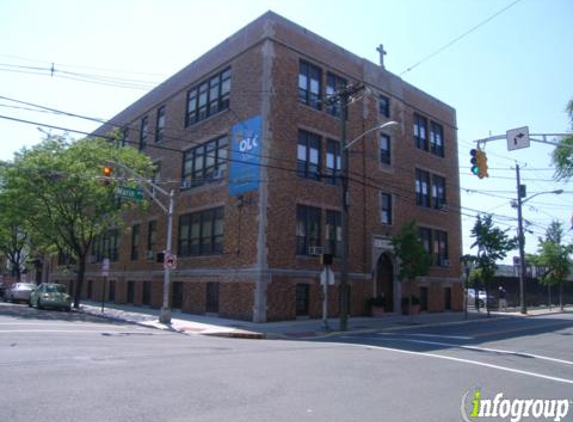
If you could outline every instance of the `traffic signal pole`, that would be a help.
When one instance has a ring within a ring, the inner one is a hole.
[[[526,267],[524,247],[525,245],[525,240],[523,227],[522,206],[522,193],[520,175],[520,168],[518,164],[516,164],[517,194],[518,231],[518,236],[519,256],[520,260],[519,265],[519,280],[520,312],[525,315],[527,311],[525,300],[525,289]]]
[[[173,221],[175,194],[173,188],[169,192],[154,183],[140,176],[132,169],[120,163],[109,161],[107,162],[124,170],[139,183],[144,190],[159,207],[166,213],[167,219],[167,234],[165,256],[172,256],[172,243]],[[163,303],[160,311],[159,322],[166,324],[171,323],[171,319],[172,313],[169,305],[170,277],[170,267],[164,263]],[[151,188],[169,198],[167,205],[163,204],[150,189]]]

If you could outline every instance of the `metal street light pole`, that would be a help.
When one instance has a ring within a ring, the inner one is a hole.
[[[346,123],[348,103],[349,98],[362,90],[364,86],[349,86],[337,93],[337,97],[340,107],[340,144],[341,166],[340,170],[341,176],[340,190],[341,212],[341,234],[340,289],[340,320],[339,327],[340,331],[346,331],[348,327],[349,299],[348,272],[349,246],[349,194],[348,190],[349,186],[349,147],[370,132],[398,125],[396,121],[390,121],[368,130],[346,144]]]
[[[518,236],[519,252],[520,262],[519,281],[520,303],[520,312],[525,315],[527,312],[525,301],[525,289],[524,287],[526,275],[526,268],[524,246],[525,241],[524,236],[523,228],[522,205],[522,191],[521,187],[519,165],[516,165],[517,191],[517,202],[518,224]]]
[[[545,192],[539,192],[524,200],[521,199],[525,196],[524,191],[520,182],[520,169],[519,165],[516,165],[517,193],[518,232],[519,258],[519,283],[520,305],[520,310],[521,314],[527,314],[527,309],[525,299],[525,280],[527,276],[527,268],[525,260],[525,253],[524,249],[525,245],[525,239],[523,225],[522,205],[526,202],[539,195],[544,194],[559,194],[563,193],[563,189]]]

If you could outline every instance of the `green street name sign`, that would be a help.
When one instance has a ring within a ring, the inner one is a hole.
[[[144,200],[144,191],[140,188],[136,188],[124,186],[119,186],[115,188],[115,193],[122,198],[132,200],[140,201]]]

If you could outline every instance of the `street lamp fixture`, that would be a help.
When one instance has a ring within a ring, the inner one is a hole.
[[[527,314],[527,310],[525,300],[525,292],[524,285],[526,277],[526,267],[524,245],[525,247],[525,242],[523,225],[522,206],[523,204],[537,196],[544,194],[556,194],[558,195],[563,193],[563,189],[558,189],[553,191],[541,192],[537,193],[522,201],[522,195],[523,197],[519,176],[519,166],[517,166],[518,192],[517,204],[518,218],[518,237],[520,266],[519,277],[520,307],[521,314]]]
[[[346,144],[346,121],[348,101],[350,92],[345,91],[340,95],[341,113],[340,117],[341,129],[340,143],[341,161],[340,171],[341,171],[340,195],[341,211],[341,240],[340,287],[340,331],[346,331],[348,327],[349,300],[348,293],[348,269],[349,247],[349,205],[348,198],[349,176],[349,147],[369,133],[379,130],[386,129],[400,125],[393,120],[379,125],[366,131]]]
[[[400,125],[399,124],[399,123],[395,121],[389,121],[384,123],[370,129],[366,131],[357,137],[347,143],[346,142],[345,149],[349,149],[352,145],[361,139],[366,135],[374,131],[387,129],[394,128]]]

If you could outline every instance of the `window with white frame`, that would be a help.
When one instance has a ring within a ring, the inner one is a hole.
[[[391,140],[389,135],[383,134],[381,132],[380,137],[380,160],[381,164],[388,165],[392,164],[391,163]]]

